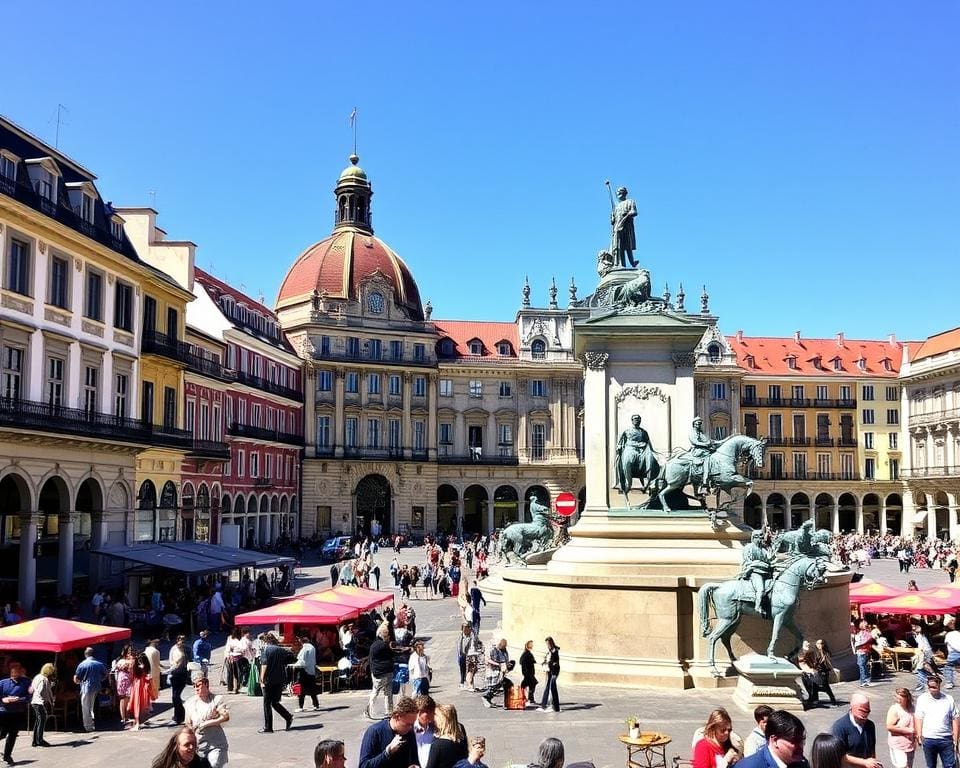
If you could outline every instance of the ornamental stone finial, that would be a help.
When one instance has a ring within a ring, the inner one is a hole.
[[[709,295],[707,292],[706,287],[704,284],[701,296],[701,313],[706,315],[710,313],[709,306]]]
[[[522,301],[522,305],[525,309],[530,307],[530,288],[529,281],[527,276],[525,276],[524,286],[522,290],[523,299]]]
[[[549,302],[549,309],[558,309],[557,298],[557,293],[558,293],[556,285],[555,278],[552,278],[551,286],[549,290],[550,301]]]
[[[424,318],[427,322],[431,319],[433,308],[431,301],[428,299],[424,307]]]
[[[569,301],[568,306],[573,306],[577,301],[577,290],[578,290],[573,277],[571,277],[570,285],[568,290],[569,292]]]
[[[682,283],[680,283],[677,295],[677,310],[680,312],[685,312],[685,293],[683,288]]]
[[[671,293],[669,289],[669,284],[665,283],[663,295],[664,304],[669,305],[671,296]]]

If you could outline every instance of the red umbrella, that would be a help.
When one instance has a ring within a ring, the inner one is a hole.
[[[862,585],[860,584],[851,584],[849,590],[849,603],[859,605],[875,601],[893,598],[906,594],[905,590],[893,587],[877,582],[872,582]]]
[[[359,612],[356,608],[329,603],[321,603],[300,598],[295,598],[264,608],[237,615],[234,620],[236,625],[258,625],[283,623],[298,624],[314,624],[335,625],[358,616]]]
[[[921,615],[948,614],[954,612],[956,601],[942,600],[917,592],[910,592],[900,596],[868,603],[861,606],[861,611],[880,614],[896,614]]]
[[[127,639],[131,637],[131,630],[127,628],[110,627],[49,617],[45,617],[0,628],[0,649],[26,651],[45,651],[58,653],[71,649]]]

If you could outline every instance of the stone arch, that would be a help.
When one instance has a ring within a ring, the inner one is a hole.
[[[248,515],[256,515],[258,511],[258,507],[257,500],[255,495],[251,494],[248,498],[246,503],[247,507],[246,511]]]
[[[71,489],[61,476],[48,474],[45,479],[40,485],[40,491],[38,497],[38,510],[45,515],[56,515],[60,513],[69,511],[71,504]]]
[[[289,514],[291,523],[290,527],[292,531],[299,530],[298,521],[298,500],[296,496],[291,496]]]
[[[455,532],[456,531],[459,494],[457,489],[453,486],[449,484],[439,484],[436,492],[437,510],[437,531]]]
[[[269,514],[269,498],[267,494],[261,494],[259,501],[259,515],[265,515]]]
[[[829,493],[819,493],[816,497],[814,503],[814,519],[816,527],[832,530],[832,517],[834,506],[834,499]]]
[[[474,484],[467,487],[463,493],[463,528],[464,532],[474,533],[487,531],[487,508],[489,496],[486,488],[478,484]]]
[[[184,507],[191,506],[192,508],[196,492],[191,481],[186,481],[182,484],[181,497],[182,503]]]
[[[202,481],[197,489],[194,508],[193,535],[193,540],[201,542],[206,542],[210,541],[211,506],[210,491],[206,483]]]
[[[534,359],[546,359],[547,343],[541,336],[533,340],[530,345],[531,353],[531,357]]]
[[[763,522],[762,509],[763,505],[761,497],[755,491],[746,497],[743,503],[743,517],[744,523],[752,528],[757,529],[762,528]]]
[[[392,488],[388,480],[381,474],[368,474],[359,480],[354,490],[357,518],[360,531],[363,535],[370,535],[372,521],[377,520],[381,534],[391,533],[392,503],[393,499]]]
[[[854,495],[849,492],[842,493],[838,500],[839,509],[838,518],[840,532],[847,532],[856,531],[856,499]]]
[[[289,504],[289,497],[285,495],[280,500],[280,514],[284,516],[288,514]]]
[[[103,510],[104,497],[101,484],[96,478],[88,477],[78,487],[74,508],[78,514],[78,518],[74,531],[75,535],[85,538],[89,538],[92,530],[92,514]]]
[[[887,530],[895,535],[900,535],[903,530],[903,503],[901,494],[897,493],[892,493],[887,495],[885,502],[886,510]]]
[[[19,516],[20,513],[30,511],[32,507],[30,488],[26,479],[17,472],[6,472],[0,479],[0,544],[7,544],[8,530],[14,526],[8,526],[6,518]],[[14,562],[16,558],[11,555],[10,562]],[[16,575],[15,566],[12,574]]]
[[[811,517],[811,513],[809,496],[803,492],[793,493],[790,499],[791,509],[791,528],[797,528]]]
[[[932,502],[933,508],[928,511],[928,515],[933,514],[935,517],[935,535],[939,538],[945,540],[949,540],[950,536],[950,501],[946,492],[942,491],[938,491],[933,494]]]
[[[504,528],[520,519],[520,512],[519,495],[516,489],[511,485],[505,484],[497,487],[493,494],[494,502],[494,529]]]
[[[863,496],[862,503],[863,527],[864,532],[876,532],[880,531],[880,499],[878,494],[874,493],[868,493]]]
[[[274,494],[270,500],[270,512],[272,515],[279,514],[280,510],[279,504],[280,504],[278,495]]]
[[[172,480],[167,480],[162,486],[156,512],[157,528],[157,541],[174,541],[176,537],[177,511],[178,505],[178,493],[176,485]]]
[[[786,508],[786,499],[784,495],[778,492],[773,492],[768,495],[766,501],[768,525],[773,529],[778,530],[783,530],[786,525],[786,520],[785,516]]]

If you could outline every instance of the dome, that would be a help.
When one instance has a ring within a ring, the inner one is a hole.
[[[420,321],[424,319],[419,290],[409,269],[400,257],[385,243],[374,235],[350,228],[337,231],[331,236],[307,248],[292,265],[280,287],[277,300],[277,309],[311,300],[314,291],[335,299],[360,300],[359,286],[361,282],[378,272],[393,289],[395,302],[410,319]]]

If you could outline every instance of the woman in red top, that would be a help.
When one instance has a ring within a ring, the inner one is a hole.
[[[720,708],[711,712],[703,731],[703,738],[696,742],[694,746],[692,762],[693,768],[725,768],[736,762],[739,758],[739,752],[731,745],[732,721],[725,709]]]

